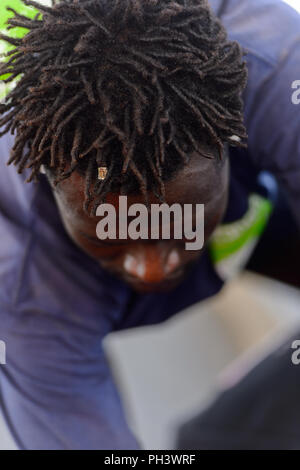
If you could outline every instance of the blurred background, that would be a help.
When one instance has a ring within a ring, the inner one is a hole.
[[[180,424],[207,408],[221,391],[244,375],[287,338],[292,332],[300,329],[300,277],[298,267],[300,263],[299,237],[284,202],[277,210],[288,218],[290,230],[276,231],[283,248],[274,262],[272,243],[278,243],[278,239],[270,240],[269,236],[278,220],[276,215],[272,218],[270,226],[258,246],[247,271],[230,282],[218,296],[182,312],[170,320],[158,326],[137,328],[109,335],[105,341],[105,350],[112,367],[113,373],[123,401],[129,423],[144,449],[167,449],[175,446],[177,432]],[[8,433],[0,412],[0,449],[15,449],[14,444]],[[3,0],[0,2],[0,30],[6,19]],[[289,4],[300,12],[300,0],[285,0]],[[289,259],[299,259],[294,270],[290,269]],[[10,7],[18,4],[20,0],[8,0]],[[42,3],[50,5],[50,0],[38,0]]]
[[[300,12],[300,5],[299,0],[283,0],[298,11]]]

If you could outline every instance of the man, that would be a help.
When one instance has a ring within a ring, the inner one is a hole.
[[[104,200],[118,207],[118,195],[128,195],[129,203],[205,203],[205,238],[206,244],[220,221],[233,222],[244,217],[249,209],[248,195],[258,191],[257,176],[262,167],[277,172],[289,191],[291,203],[297,206],[299,191],[294,179],[298,164],[295,131],[291,140],[284,135],[287,159],[283,160],[276,131],[280,123],[275,113],[272,123],[266,122],[267,106],[271,98],[264,94],[261,113],[256,104],[268,80],[274,78],[273,91],[282,99],[275,74],[278,49],[265,59],[250,49],[248,57],[250,80],[246,93],[246,119],[252,140],[248,151],[242,149],[246,139],[240,95],[246,83],[246,71],[239,45],[227,39],[225,31],[204,1],[78,1],[61,1],[55,8],[39,7],[43,16],[30,20],[18,15],[9,24],[30,29],[23,41],[6,39],[16,48],[1,69],[1,74],[11,74],[8,81],[23,74],[1,109],[3,137],[0,141],[2,157],[1,214],[2,221],[1,272],[1,339],[7,343],[7,365],[1,369],[1,392],[2,408],[13,435],[21,448],[135,448],[137,443],[128,429],[101,345],[102,338],[112,330],[162,321],[191,304],[217,293],[223,284],[206,249],[187,253],[183,240],[101,241],[96,237],[96,207]],[[289,60],[294,64],[294,36],[286,46],[289,51],[280,65],[290,78]],[[225,21],[231,2],[216,2]],[[300,24],[298,16],[287,12],[291,30]],[[4,165],[10,148],[10,163],[14,162],[22,176]],[[239,3],[242,17],[248,18],[245,1]],[[38,185],[25,185],[23,181],[39,177]],[[239,145],[239,149],[230,148],[230,170],[226,144]],[[239,28],[232,23],[232,34],[238,36]],[[288,116],[296,112],[289,101]],[[247,46],[241,32],[240,43]],[[27,5],[37,6],[35,2],[25,1]],[[6,133],[15,130],[13,138]],[[38,174],[45,169],[46,177]]]

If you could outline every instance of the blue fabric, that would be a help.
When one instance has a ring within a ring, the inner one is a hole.
[[[81,252],[66,235],[58,214],[48,183],[43,176],[38,184],[24,185],[25,177],[17,174],[14,168],[5,166],[13,141],[11,135],[0,138],[0,279],[2,288],[0,294],[0,339],[7,342],[7,366],[0,366],[0,389],[1,405],[11,431],[19,447],[27,449],[130,449],[138,447],[138,443],[128,428],[117,391],[102,346],[102,340],[109,332],[125,328],[161,322],[188,306],[218,292],[223,285],[211,265],[208,255],[204,255],[184,282],[173,293],[137,295],[121,281],[117,281]],[[234,220],[244,214],[248,194],[255,185],[257,174],[263,169],[272,172],[284,186],[300,226],[300,132],[300,107],[291,104],[291,82],[300,77],[300,16],[278,0],[211,0],[212,6],[220,15],[232,38],[238,40],[248,51],[249,82],[245,95],[245,116],[250,138],[249,151],[231,150],[231,197],[226,219]]]
[[[221,15],[221,19],[228,31],[230,39],[238,41],[247,52],[246,58],[249,73],[248,84],[244,94],[245,110],[245,120],[249,138],[249,147],[247,152],[233,152],[241,156],[240,161],[245,162],[245,176],[249,171],[251,176],[255,170],[266,170],[271,172],[285,191],[299,229],[300,229],[300,106],[292,103],[292,83],[300,78],[300,16],[296,11],[280,0],[208,0],[217,15]]]

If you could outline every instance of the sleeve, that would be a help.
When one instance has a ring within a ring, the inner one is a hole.
[[[300,104],[295,97],[299,96],[298,90],[295,89],[296,81],[300,80],[300,27],[299,36],[288,50],[283,51],[279,62],[265,78],[256,91],[251,107],[251,111],[246,116],[246,122],[249,138],[249,155],[257,168],[271,172],[276,178],[282,188],[285,192],[295,219],[300,230]],[[249,77],[253,81],[254,77]]]

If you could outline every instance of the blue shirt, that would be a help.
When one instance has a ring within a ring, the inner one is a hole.
[[[223,286],[206,252],[185,281],[173,293],[137,295],[125,284],[109,275],[75,246],[64,231],[49,185],[43,176],[37,185],[24,184],[25,177],[17,174],[15,168],[5,166],[13,140],[12,135],[0,138],[0,240],[0,278],[1,282],[0,303],[0,339],[5,341],[7,346],[7,364],[0,367],[0,393],[1,405],[8,425],[19,447],[27,449],[129,449],[138,447],[138,442],[128,429],[120,401],[102,346],[102,339],[111,331],[163,321],[192,304],[216,293]],[[292,82],[300,77],[300,16],[279,0],[211,0],[211,4],[227,28],[231,39],[238,40],[248,52],[249,81],[245,94],[245,118],[249,136],[249,150],[231,149],[231,180],[229,209],[225,217],[227,221],[238,219],[247,208],[247,196],[255,186],[257,174],[264,169],[273,173],[284,188],[300,228],[300,106],[292,105]]]

